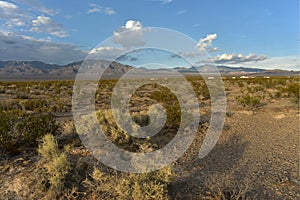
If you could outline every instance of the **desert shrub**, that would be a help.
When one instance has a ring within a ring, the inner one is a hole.
[[[9,111],[22,110],[22,108],[19,104],[19,101],[18,100],[10,99],[8,100],[3,100],[0,105],[0,110],[3,111]]]
[[[300,87],[299,83],[292,83],[290,84],[283,90],[289,94],[289,96],[293,97],[295,100],[295,101],[299,102],[300,96],[300,90],[299,85]]]
[[[17,94],[16,98],[19,99],[29,99],[30,97],[26,94],[22,92],[21,92]]]
[[[20,122],[17,126],[17,131],[22,133],[24,140],[32,144],[37,144],[39,139],[46,134],[54,134],[58,133],[58,129],[59,127],[56,122],[55,118],[50,114],[42,114],[38,115],[30,115]]]
[[[262,86],[255,86],[251,87],[247,86],[247,88],[248,92],[253,94],[257,92],[264,92],[265,90],[266,89]]]
[[[281,96],[281,92],[280,91],[276,91],[274,96],[276,97],[274,98],[280,98]]]
[[[5,91],[5,86],[0,85],[0,93],[3,93],[4,95]],[[1,83],[0,82],[0,84],[1,84]]]
[[[57,98],[58,99],[54,99],[54,101],[50,107],[47,109],[51,112],[71,112],[71,103],[66,101],[66,100],[61,99]]]
[[[203,99],[210,99],[210,93],[208,88],[205,82],[203,81],[195,80],[190,81],[192,84],[194,91],[197,95],[198,96],[202,96]]]
[[[38,139],[47,133],[54,134],[58,133],[58,126],[56,123],[55,118],[51,115],[47,114],[33,115],[29,115],[22,112],[11,111],[9,112],[0,112],[0,145],[9,151],[14,150],[23,145],[33,144],[37,144]]]
[[[127,174],[123,173],[119,174],[104,172],[97,168],[95,168],[91,176],[92,180],[87,180],[86,183],[89,188],[91,192],[90,199],[110,199],[133,200],[138,200],[143,199],[148,200],[152,199],[159,200],[164,199],[168,199],[167,186],[170,182],[174,176],[171,167],[167,167],[157,171],[149,173],[131,174]]]
[[[20,101],[20,104],[23,109],[24,110],[35,111],[39,112],[43,111],[47,108],[48,104],[49,103],[45,100],[37,99],[31,99],[27,100],[24,100]]]
[[[50,185],[49,189],[51,193],[56,196],[60,194],[63,190],[64,186],[64,180],[70,169],[70,164],[67,159],[67,155],[63,152],[59,151],[57,142],[54,137],[54,136],[50,134],[47,134],[43,136],[43,137],[40,141],[39,148],[38,146],[38,151],[41,156],[41,160],[46,173],[45,174],[40,181],[44,183],[39,185],[44,185],[46,188],[46,184],[49,183]]]
[[[244,83],[242,81],[238,81],[237,83],[240,88],[244,87]]]
[[[161,91],[156,91],[152,93],[151,98],[162,104],[166,111],[167,118],[166,125],[170,127],[179,127],[181,120],[181,112],[180,105],[178,101],[176,96],[168,89],[163,88]]]
[[[119,145],[126,144],[130,143],[129,142],[129,136],[126,132],[119,128],[115,121],[111,110],[100,110],[97,112],[97,116],[103,130],[108,137],[113,141]],[[125,116],[124,119],[126,119]]]
[[[13,114],[4,112],[0,112],[0,145],[6,149],[7,150],[12,150],[14,147],[16,141],[15,140],[15,134],[14,130],[15,128],[15,124],[17,120],[17,117],[14,115]]]
[[[248,92],[247,94],[238,96],[236,98],[238,102],[244,106],[247,106],[254,107],[260,104],[260,103],[263,98],[262,96],[258,96],[250,95]]]

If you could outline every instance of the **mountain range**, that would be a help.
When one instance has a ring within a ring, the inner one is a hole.
[[[82,65],[83,61],[74,62],[66,65],[50,64],[45,63],[38,61],[0,61],[0,80],[15,79],[25,80],[28,79],[37,80],[47,79],[45,80],[54,79],[75,79],[81,65]],[[198,75],[199,71],[203,74],[212,75],[218,72],[216,70],[212,70],[211,66],[207,65],[195,67],[188,68],[180,67],[176,67],[172,69],[154,69],[156,70],[141,68],[135,68],[131,66],[122,64],[117,62],[113,62],[101,60],[96,61],[93,60],[84,61],[85,66],[96,66],[100,67],[105,70],[103,77],[112,78],[119,77],[121,76],[130,70],[134,69],[138,72],[149,71],[163,75],[173,74],[168,72],[176,71],[181,73],[185,75]],[[276,70],[270,70],[255,68],[236,67],[222,66],[217,66],[218,71],[224,76],[240,76],[244,75],[259,76],[298,76],[300,71]],[[196,67],[198,70],[197,72]]]

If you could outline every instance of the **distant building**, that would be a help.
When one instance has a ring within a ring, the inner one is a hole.
[[[246,76],[240,76],[241,79],[248,79],[250,77]]]

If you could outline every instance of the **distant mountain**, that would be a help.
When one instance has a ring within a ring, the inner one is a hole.
[[[210,65],[199,66],[190,68],[178,67],[171,69],[153,69],[153,70],[142,68],[136,68],[116,62],[113,62],[101,60],[84,60],[84,66],[90,69],[96,66],[106,70],[103,75],[104,77],[113,78],[120,77],[124,74],[130,70],[134,70],[136,74],[147,71],[152,73],[146,73],[149,74],[164,76],[168,76],[172,75],[174,71],[176,71],[186,75],[198,75],[199,71],[203,74],[212,75],[218,72],[225,76],[237,76],[241,75],[262,76],[295,76],[299,75],[299,71],[275,70],[270,70],[255,68],[235,67],[221,66],[217,66],[218,70],[214,70]],[[0,80],[11,79],[75,79],[80,67],[83,63],[83,61],[74,62],[66,65],[49,64],[37,61],[0,61]],[[95,68],[96,71],[99,68]]]
[[[205,65],[201,66],[188,68],[176,68],[179,72],[188,74],[199,73],[199,71],[203,74],[208,74],[206,75],[217,73],[221,73],[221,75],[226,76],[239,76],[243,75],[260,76],[295,76],[299,75],[299,71],[280,70],[280,69],[271,70],[256,68],[237,67],[221,66],[217,66],[213,68],[212,67],[211,65]]]
[[[83,61],[74,62],[66,65],[48,64],[42,62],[36,61],[0,61],[0,79],[75,79],[76,75],[78,72],[80,67],[83,63]],[[104,75],[110,77],[118,77],[125,73],[131,69],[135,69],[133,67],[115,62],[106,61],[98,60],[99,61],[93,60],[84,61],[84,66],[87,67],[99,66],[103,69],[105,69]]]
[[[1,70],[5,69],[16,68],[11,70],[19,69],[21,72],[24,67],[25,72],[26,70],[27,69],[32,69],[39,70],[46,73],[52,70],[60,68],[62,66],[55,64],[48,64],[38,61],[0,61],[0,68]]]

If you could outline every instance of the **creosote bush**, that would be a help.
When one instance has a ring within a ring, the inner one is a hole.
[[[39,115],[32,115],[27,118],[19,123],[17,127],[17,128],[19,132],[23,132],[23,136],[26,141],[31,143],[32,144],[37,144],[39,139],[46,134],[57,134],[59,126],[56,124],[56,120],[55,119],[52,115],[48,114],[43,114]]]
[[[295,100],[295,101],[299,103],[300,95],[300,87],[299,83],[292,83],[288,85],[284,90],[285,91],[289,94],[289,96],[293,97]]]
[[[260,103],[263,98],[262,96],[257,96],[251,95],[247,93],[247,94],[241,96],[237,96],[237,98],[236,98],[238,102],[244,106],[247,106],[254,107],[260,104]]]
[[[48,114],[28,114],[21,112],[16,112],[8,111],[10,112],[4,111],[6,112],[0,112],[0,146],[4,148],[4,149],[8,151],[12,151],[17,150],[17,148],[23,145],[37,145],[39,139],[47,133],[52,134],[57,134],[59,126],[57,124],[55,119],[52,115]]]
[[[13,114],[2,112],[0,112],[0,146],[4,147],[7,151],[13,150],[15,142],[15,124],[17,120],[17,117]]]

